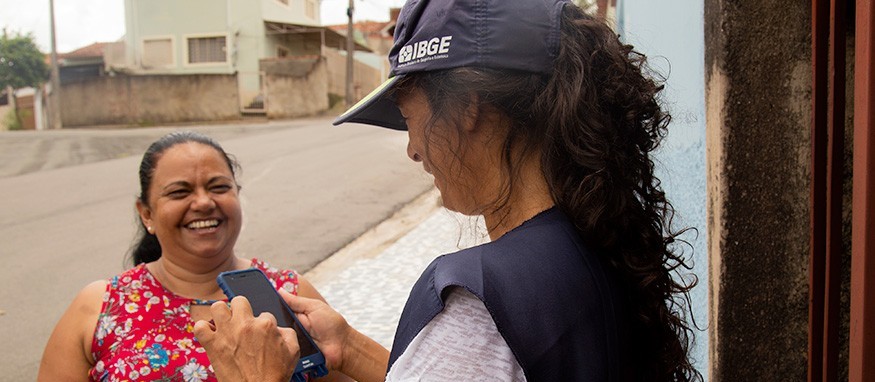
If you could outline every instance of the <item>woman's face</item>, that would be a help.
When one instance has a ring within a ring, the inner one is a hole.
[[[434,126],[427,128],[432,121],[432,112],[425,93],[417,88],[399,94],[397,102],[399,108],[407,123],[409,139],[407,150],[408,155],[413,161],[422,163],[425,171],[434,176],[434,184],[439,189],[445,208],[470,215],[479,213],[478,194],[482,192],[476,185],[477,164],[473,165],[471,160],[474,156],[470,147],[466,147],[466,141],[461,139],[459,129],[448,125],[443,120],[437,119]]]
[[[137,207],[144,223],[157,237],[162,249],[162,256],[192,256],[198,258],[206,258],[231,256],[242,225],[242,213],[238,196],[238,190],[233,174],[223,156],[213,147],[198,143],[190,142],[175,145],[169,148],[161,155],[155,167],[149,191],[148,207],[138,203]]]

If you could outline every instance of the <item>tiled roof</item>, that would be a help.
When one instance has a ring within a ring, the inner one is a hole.
[[[111,43],[103,42],[96,42],[87,46],[74,50],[70,52],[58,54],[58,59],[84,58],[103,57],[104,51],[105,46]]]
[[[392,36],[384,33],[383,31],[389,26],[394,24],[394,22],[366,21],[360,21],[355,23],[354,24],[354,28],[366,36],[378,36],[390,38],[391,40]],[[343,34],[345,34],[347,28],[347,24],[342,24],[338,25],[330,25],[325,27]]]

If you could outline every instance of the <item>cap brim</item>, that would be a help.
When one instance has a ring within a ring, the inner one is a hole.
[[[333,121],[333,125],[337,125],[349,122],[366,124],[379,126],[397,130],[407,130],[407,125],[400,111],[395,103],[390,97],[389,92],[394,85],[402,76],[395,76],[389,78],[365,97]]]

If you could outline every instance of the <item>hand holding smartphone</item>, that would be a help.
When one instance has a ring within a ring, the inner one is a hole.
[[[297,382],[305,382],[307,374],[312,378],[326,375],[328,371],[325,365],[325,358],[310,336],[297,319],[295,315],[272,286],[263,272],[254,268],[244,270],[224,272],[217,277],[217,281],[220,287],[229,299],[239,295],[246,297],[249,301],[255,317],[264,312],[269,312],[276,318],[278,326],[292,328],[296,333],[300,349],[300,360],[296,366],[292,381]]]

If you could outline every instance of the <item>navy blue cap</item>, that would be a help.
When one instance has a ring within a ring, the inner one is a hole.
[[[569,0],[409,0],[402,8],[395,29],[394,44],[389,54],[391,69],[389,77],[384,83],[335,120],[334,125],[349,122],[369,124],[400,130],[407,130],[406,124],[389,92],[397,81],[406,74],[464,67],[478,67],[550,74],[559,49],[561,11]]]

